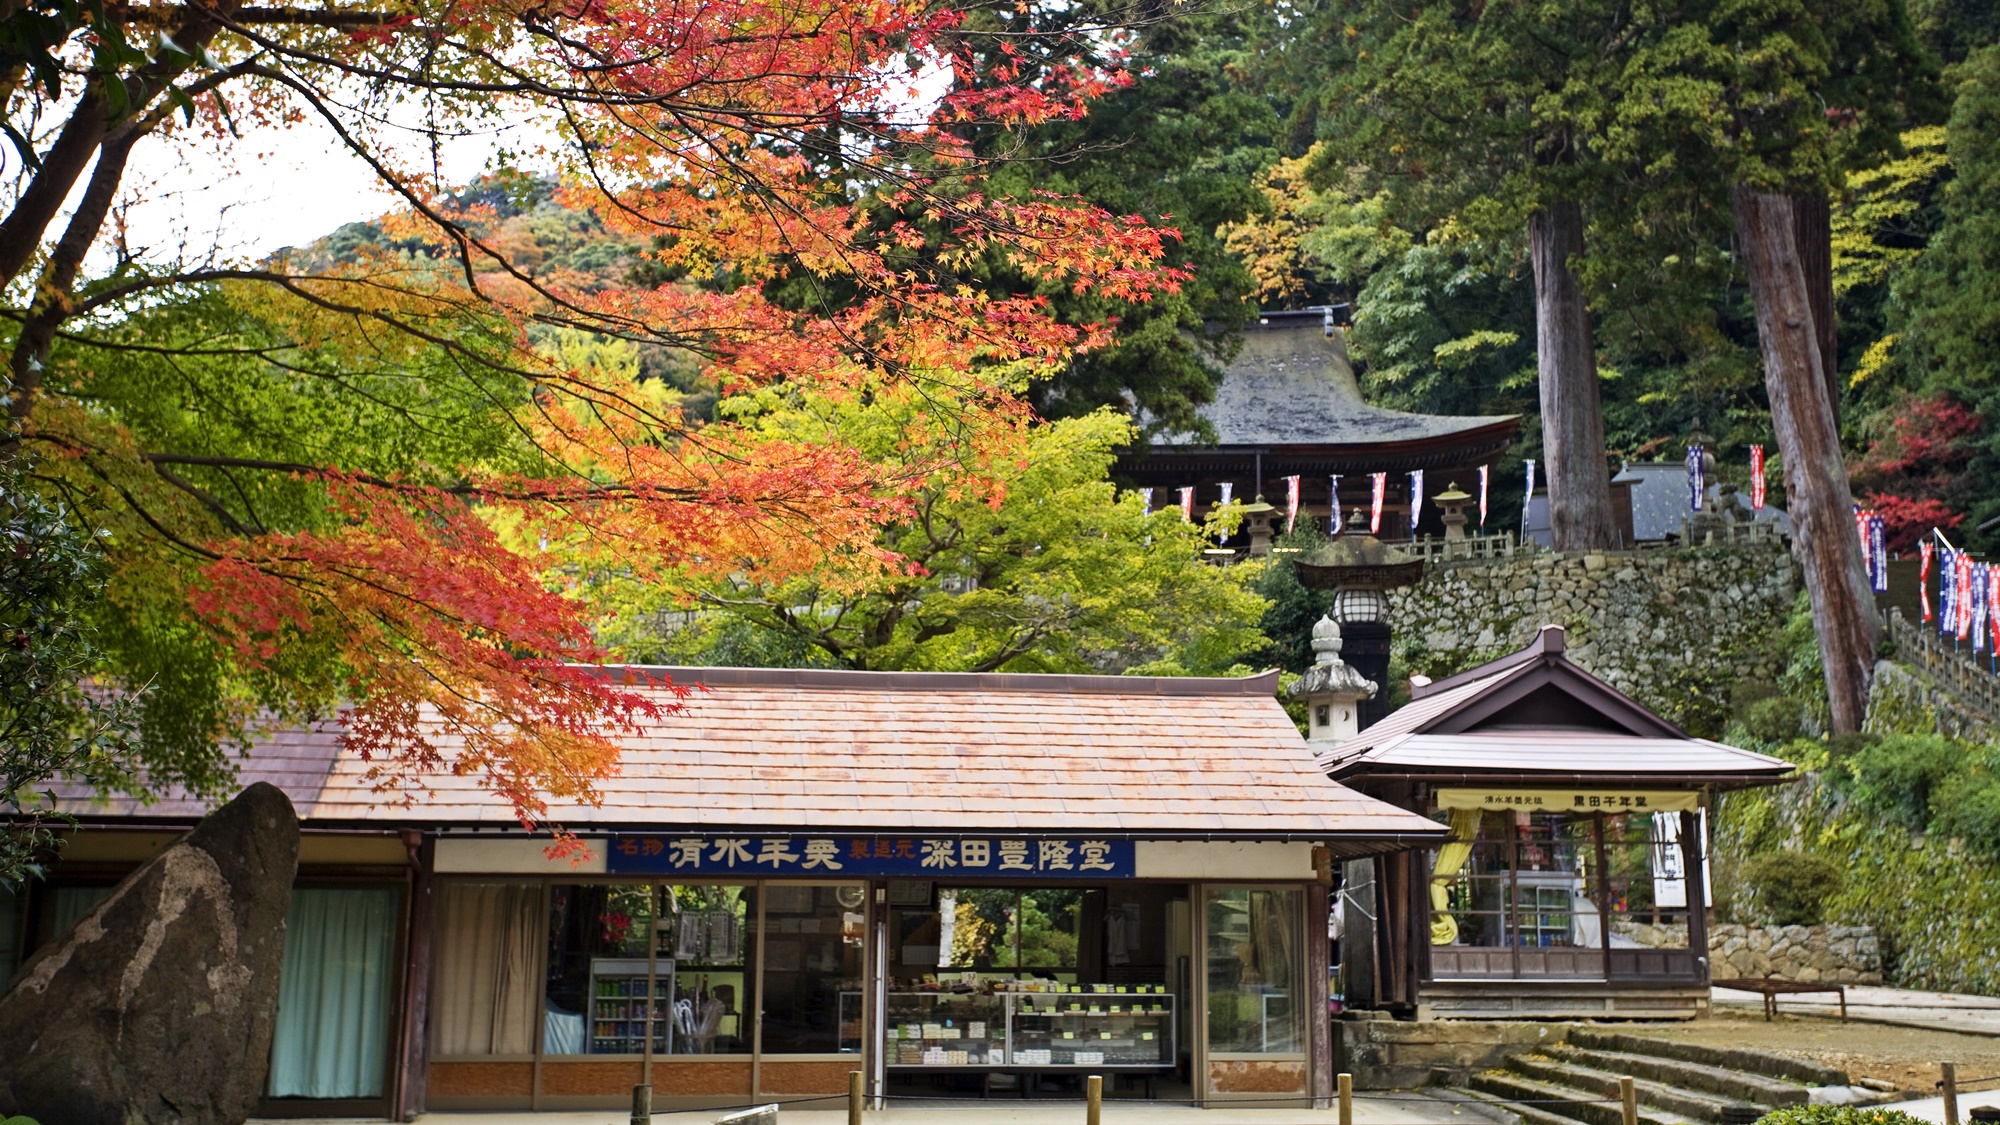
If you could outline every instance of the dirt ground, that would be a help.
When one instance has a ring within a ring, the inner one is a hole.
[[[1972,1079],[2000,1075],[2000,1038],[1899,1026],[1780,1015],[1770,1024],[1754,1013],[1737,1014],[1726,1010],[1710,1018],[1677,1025],[1650,1027],[1641,1034],[1721,1046],[1754,1048],[1845,1069],[1851,1079],[1870,1078],[1890,1082],[1915,1095],[1933,1096],[1941,1060],[1955,1063],[1960,1083],[1970,1087]],[[1975,1088],[1992,1089],[1996,1083],[1983,1083]]]

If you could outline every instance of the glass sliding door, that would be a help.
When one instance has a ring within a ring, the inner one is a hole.
[[[295,888],[287,923],[268,1091],[270,1096],[327,1099],[377,1098],[383,1096],[391,1035],[396,935],[400,894],[394,887],[345,888]]]

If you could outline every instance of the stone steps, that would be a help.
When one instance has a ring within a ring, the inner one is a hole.
[[[1769,1108],[1783,1108],[1808,1104],[1808,1090],[1794,1082],[1748,1071],[1649,1054],[1605,1050],[1565,1044],[1552,1046],[1545,1051],[1550,1056],[1599,1071],[1619,1074]]]
[[[1579,1025],[1568,1032],[1567,1042],[1574,1047],[1690,1063],[1807,1086],[1847,1086],[1850,1080],[1844,1071],[1771,1053],[1741,1048],[1721,1048],[1675,1040],[1659,1039]]]
[[[1473,1090],[1496,1096],[1508,1102],[1507,1108],[1524,1116],[1531,1110],[1590,1125],[1623,1125],[1622,1107],[1616,1096],[1615,1077],[1613,1095],[1608,1099],[1603,1095],[1556,1082],[1530,1077],[1511,1070],[1488,1070],[1472,1076],[1468,1085]],[[1638,1125],[1698,1125],[1698,1119],[1642,1101],[1638,1109]]]
[[[1733,1108],[1748,1110],[1760,1116],[1762,1108],[1733,1098],[1687,1089],[1637,1076],[1630,1070],[1609,1070],[1545,1056],[1528,1055],[1509,1058],[1508,1069],[1523,1076],[1611,1099],[1619,1098],[1621,1076],[1633,1076],[1636,1098],[1642,1108],[1661,1109],[1690,1119],[1722,1125],[1727,1119],[1726,1111]]]
[[[1577,1125],[1576,1119],[1552,1111],[1539,1105],[1511,1101],[1506,1098],[1468,1085],[1452,1088],[1445,1092],[1483,1109],[1486,1115],[1506,1125]]]

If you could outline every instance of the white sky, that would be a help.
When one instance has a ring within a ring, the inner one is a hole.
[[[245,126],[244,138],[221,147],[170,138],[148,137],[135,149],[125,182],[123,206],[127,245],[156,260],[254,259],[286,246],[303,245],[349,222],[372,220],[399,206],[369,167],[348,151],[331,130],[315,118],[283,130]],[[479,176],[493,152],[504,146],[520,147],[522,138],[502,133],[450,140],[441,149],[440,169],[447,184],[462,184]]]

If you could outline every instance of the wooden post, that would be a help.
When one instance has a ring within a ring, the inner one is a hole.
[[[651,1125],[651,1087],[645,1084],[634,1085],[632,1093],[631,1125]]]
[[[1939,1085],[1942,1091],[1943,1107],[1946,1125],[1959,1125],[1959,1117],[1955,1071],[1955,1064],[1951,1062],[1940,1062],[1941,1078]]]
[[[1090,1075],[1087,1080],[1087,1108],[1086,1125],[1101,1125],[1102,1093],[1102,1075]]]
[[[1331,965],[1331,954],[1327,923],[1332,860],[1323,847],[1315,847],[1316,871],[1322,872],[1321,879],[1306,885],[1306,928],[1305,941],[1308,969],[1306,982],[1308,1023],[1308,1046],[1311,1069],[1309,1085],[1315,1110],[1329,1108],[1327,1079],[1334,1069],[1333,1025],[1330,1014],[1328,975]]]
[[[1625,1076],[1619,1079],[1619,1085],[1623,1125],[1637,1125],[1638,1120],[1635,1084],[1633,1078]]]
[[[864,1090],[864,1077],[861,1071],[856,1070],[849,1073],[848,1096],[848,1125],[862,1125]]]
[[[1353,1091],[1353,1079],[1351,1073],[1344,1072],[1337,1075],[1338,1125],[1353,1125],[1352,1099]]]
[[[436,886],[432,872],[435,838],[416,830],[403,830],[403,841],[410,856],[409,899],[409,924],[398,1060],[392,1112],[396,1121],[412,1121],[425,1112],[428,1077],[428,1002],[435,940],[436,912]]]

